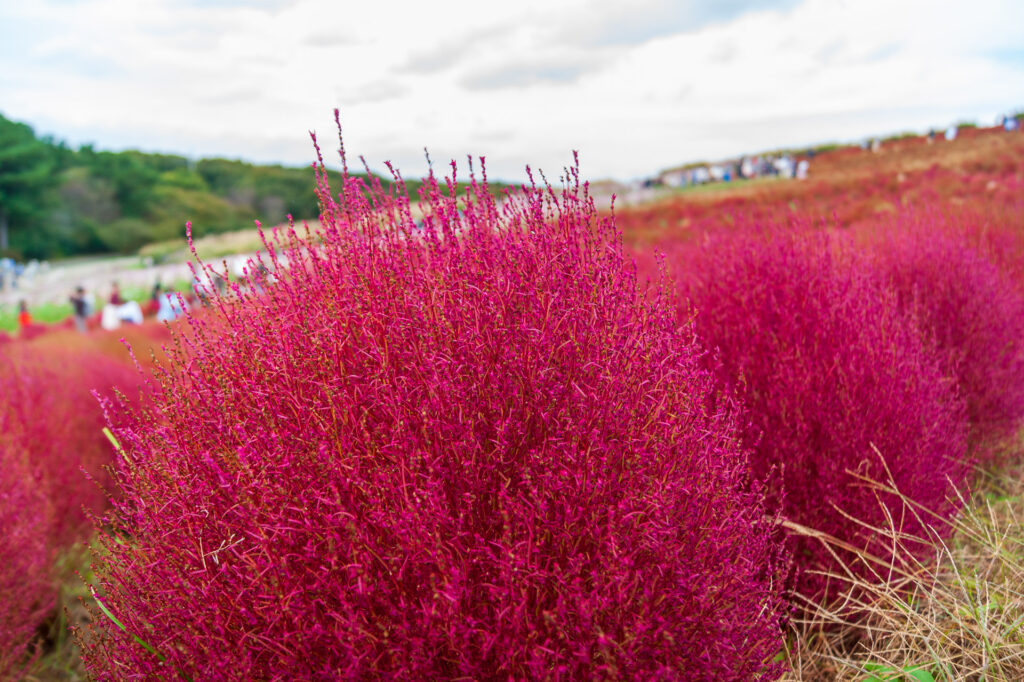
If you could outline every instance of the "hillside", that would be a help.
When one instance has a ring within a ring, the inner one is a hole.
[[[807,180],[771,179],[701,186],[699,193],[689,189],[665,193],[656,201],[616,211],[616,218],[627,240],[638,245],[690,239],[701,232],[732,221],[734,214],[749,214],[766,219],[793,217],[809,221],[824,221],[832,226],[857,229],[903,207],[928,206],[930,210],[970,212],[987,216],[1003,214],[1024,196],[1024,135],[1019,131],[1009,133],[997,128],[963,129],[955,140],[947,141],[940,136],[932,143],[924,136],[887,141],[875,152],[856,146],[844,147],[818,154],[812,159]]]
[[[0,113],[0,255],[22,260],[105,253],[133,253],[145,244],[183,238],[185,221],[192,221],[196,237],[253,227],[255,219],[270,225],[281,223],[290,215],[299,220],[316,217],[319,211],[313,168],[255,164],[220,158],[194,160],[180,155],[147,153],[132,150],[117,152],[96,150],[91,144],[72,149],[66,143],[47,137],[38,137],[30,126],[7,119]],[[386,178],[356,174],[368,183],[377,180],[387,189],[392,183]],[[418,180],[406,182],[413,197],[422,185]],[[495,182],[494,191],[500,191],[504,186]]]

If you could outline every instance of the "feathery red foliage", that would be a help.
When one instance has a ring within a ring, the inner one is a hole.
[[[934,337],[943,356],[948,371],[955,375],[966,401],[975,450],[984,460],[993,457],[1001,440],[1014,434],[1024,418],[1024,294],[1014,281],[979,249],[971,246],[966,235],[935,213],[902,216],[887,227],[878,231],[875,253],[882,275],[897,294],[900,306],[919,321],[924,329]]]
[[[688,265],[678,272],[684,292],[697,310],[698,337],[710,348],[717,348],[721,379],[749,410],[748,440],[756,445],[751,464],[756,477],[777,470],[773,499],[788,520],[822,531],[885,560],[890,553],[883,536],[869,531],[857,521],[885,528],[887,508],[907,535],[927,539],[919,521],[904,514],[902,502],[884,495],[878,498],[854,474],[885,483],[890,475],[900,491],[942,519],[957,510],[947,499],[953,484],[965,481],[965,411],[934,350],[881,286],[871,268],[823,234],[739,228],[734,233],[707,239],[701,248],[678,257]],[[806,598],[829,601],[844,588],[813,571],[841,572],[830,551],[818,541],[793,534],[788,543],[801,570],[795,589]],[[848,552],[839,551],[840,559],[855,564]],[[865,565],[862,578],[873,579]]]
[[[16,679],[31,660],[35,631],[53,604],[53,590],[50,567],[50,552],[47,541],[52,511],[20,449],[10,434],[10,415],[0,408],[0,529],[0,616],[0,679]],[[0,373],[0,389],[7,389],[11,380]]]
[[[126,464],[118,476],[124,493],[112,522],[125,538],[108,540],[98,568],[108,606],[127,631],[100,617],[86,666],[100,679],[139,679],[176,669],[194,679],[515,678],[747,679],[776,676],[780,640],[779,550],[773,546],[758,486],[750,481],[731,410],[710,407],[713,384],[690,332],[681,331],[666,300],[645,301],[625,261],[612,222],[598,217],[572,169],[560,194],[543,184],[497,204],[483,182],[456,199],[431,180],[423,199],[428,208],[422,227],[412,220],[405,196],[389,197],[346,176],[338,200],[320,179],[324,231],[307,239],[290,233],[287,273],[276,255],[266,264],[283,278],[262,294],[219,301],[211,319],[193,319],[170,370],[162,377],[152,410],[128,411],[118,433]],[[142,637],[160,656],[152,655],[132,638]]]
[[[89,511],[104,512],[108,500],[98,484],[106,480],[106,468],[113,464],[113,450],[101,431],[106,421],[93,390],[110,398],[113,385],[128,390],[140,385],[140,375],[128,365],[125,351],[121,362],[96,350],[92,340],[75,334],[54,345],[18,338],[0,348],[0,528],[0,648],[0,679],[18,679],[32,659],[37,629],[57,605],[51,563],[60,550],[91,535]]]
[[[48,529],[48,542],[51,547],[63,547],[88,538],[92,526],[86,510],[102,513],[108,504],[103,487],[111,486],[106,468],[113,464],[113,450],[102,432],[106,420],[94,394],[111,398],[115,387],[129,392],[139,386],[141,378],[133,367],[94,350],[84,342],[78,347],[63,345],[39,345],[34,341],[7,344],[0,355],[0,372],[5,378],[5,389],[0,397],[0,411],[5,414],[7,436],[22,452],[35,474],[43,493],[53,506],[53,517]]]

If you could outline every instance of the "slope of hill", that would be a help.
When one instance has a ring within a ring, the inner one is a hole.
[[[799,218],[846,228],[867,227],[879,217],[909,207],[983,215],[1003,224],[1024,195],[1024,132],[1006,132],[998,128],[966,129],[953,141],[913,137],[890,141],[874,152],[857,147],[845,147],[817,155],[811,161],[807,180],[776,179],[744,183],[720,183],[700,192],[676,192],[650,203],[617,210],[617,221],[628,240],[638,245],[687,241],[703,231],[731,223],[733,213],[748,214],[763,220]]]

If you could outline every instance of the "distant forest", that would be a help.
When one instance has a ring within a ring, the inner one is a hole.
[[[24,259],[47,258],[99,253],[133,253],[146,244],[183,237],[185,220],[192,220],[195,236],[252,227],[257,218],[266,226],[283,222],[290,213],[297,220],[315,218],[319,212],[313,169],[254,164],[218,158],[194,160],[182,156],[131,151],[96,151],[91,144],[76,149],[49,137],[37,137],[31,127],[0,116],[0,254]],[[420,182],[408,182],[410,194],[415,198]]]

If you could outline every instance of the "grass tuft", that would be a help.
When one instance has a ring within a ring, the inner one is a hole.
[[[857,619],[850,618],[850,603],[828,606],[809,604],[807,610],[793,621],[790,642],[799,642],[788,651],[791,670],[784,680],[901,680],[1024,679],[1024,526],[1021,511],[1024,500],[1024,471],[1009,469],[996,473],[982,471],[975,492],[963,500],[962,513],[948,521],[953,533],[945,539],[935,533],[935,551],[926,557],[906,550],[903,537],[891,527],[885,529],[897,560],[884,567],[861,553],[856,560],[877,570],[891,571],[890,580],[872,581],[851,577],[856,571],[836,572],[829,579],[847,584],[846,594],[860,594]],[[921,515],[921,508],[890,485],[876,485],[878,489],[900,496],[907,514]]]

